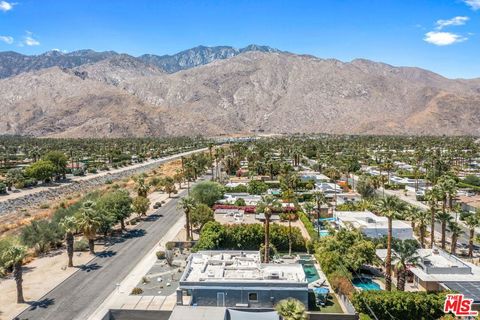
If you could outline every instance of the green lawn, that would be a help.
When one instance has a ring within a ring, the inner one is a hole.
[[[313,292],[309,292],[309,310],[312,311],[316,311],[324,313],[344,313],[335,295],[331,293],[328,297],[325,307],[320,307],[315,304],[315,296]]]

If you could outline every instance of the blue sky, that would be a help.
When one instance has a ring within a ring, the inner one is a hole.
[[[356,58],[365,58],[397,65],[422,67],[452,78],[472,78],[480,76],[480,0],[318,0],[314,1],[250,0],[220,1],[182,0],[0,0],[0,51],[11,50],[27,54],[37,54],[53,49],[69,51],[88,48],[96,50],[111,50],[137,55],[145,53],[170,54],[199,45],[228,45],[240,47],[253,43],[267,45],[296,53],[310,54],[323,58],[335,58],[346,62]]]

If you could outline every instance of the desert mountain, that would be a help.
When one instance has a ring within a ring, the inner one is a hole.
[[[267,46],[251,45],[239,49],[229,46],[219,46],[213,47],[199,46],[178,53],[173,55],[167,55],[159,56],[150,54],[146,54],[137,58],[145,62],[156,66],[168,73],[173,73],[178,71],[192,68],[198,66],[207,64],[217,60],[225,59],[233,57],[242,53],[253,51],[266,52],[280,52],[279,50]]]
[[[62,68],[71,68],[88,63],[100,61],[119,54],[113,51],[97,52],[90,50],[81,50],[68,53],[63,53],[59,51],[53,50],[44,53],[40,55],[32,56],[25,55],[10,51],[4,52],[0,52],[0,78],[5,78],[25,72],[33,71],[56,66]]]
[[[480,80],[452,80],[422,69],[397,67],[361,59],[350,62],[296,55],[282,52],[266,52],[251,50],[225,59],[215,59],[210,63],[170,74],[163,72],[155,63],[124,55],[111,57],[68,69],[51,68],[0,80],[0,113],[5,116],[0,119],[0,134],[30,134],[44,136],[122,136],[203,134],[208,135],[260,132],[278,133],[309,132],[376,134],[461,134],[480,135]]]
[[[135,58],[124,54],[120,54],[114,51],[97,52],[92,50],[87,49],[66,53],[56,50],[49,51],[42,54],[29,56],[10,51],[4,52],[0,52],[0,78],[5,78],[26,72],[39,70],[56,66],[62,68],[73,68],[87,64],[97,62],[117,56]],[[238,49],[233,47],[227,46],[208,47],[200,46],[193,48],[171,55],[166,55],[160,56],[152,54],[146,54],[136,58],[141,62],[154,66],[168,73],[171,73],[201,65],[207,64],[216,60],[229,58],[245,52],[253,51],[268,52],[279,52],[279,50],[266,46],[250,45],[244,48]]]

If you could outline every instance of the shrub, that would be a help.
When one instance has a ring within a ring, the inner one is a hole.
[[[93,167],[92,168],[88,168],[88,173],[94,174],[97,173],[97,168]]]
[[[85,173],[84,169],[74,169],[73,171],[72,169],[72,174],[75,176],[84,176],[85,174]]]
[[[74,242],[74,247],[73,247],[75,252],[80,252],[87,251],[89,247],[88,246],[88,241],[85,239],[81,239]]]
[[[2,182],[0,182],[0,194],[6,194],[7,192],[7,186]]]
[[[134,295],[139,295],[143,293],[143,290],[141,288],[137,287],[136,287],[132,289],[131,294]]]
[[[156,253],[157,259],[162,260],[166,258],[166,256],[165,251],[157,251]]]
[[[51,206],[47,203],[44,203],[40,205],[40,209],[47,209]]]
[[[56,222],[50,222],[46,220],[39,220],[37,221],[33,220],[30,225],[26,226],[22,229],[20,238],[22,243],[23,244],[32,248],[41,253],[45,253],[51,248],[57,245],[63,238],[63,233],[59,226]]]
[[[24,183],[24,187],[33,187],[37,185],[38,183],[38,181],[37,180],[33,178],[28,178],[30,179],[26,179]]]

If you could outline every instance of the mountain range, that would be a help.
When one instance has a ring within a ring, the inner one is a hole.
[[[361,59],[345,62],[289,53],[265,46],[250,45],[242,49],[224,46],[218,47],[197,47],[169,56],[144,55],[136,57],[111,51],[103,52],[84,50],[68,53],[52,51],[36,56],[26,56],[11,52],[0,52],[0,130],[0,134],[16,134],[58,137],[113,137],[181,135],[216,135],[259,132],[270,133],[307,133],[318,132],[348,134],[480,135],[480,79],[448,79],[427,70],[409,67],[395,67],[387,64]]]

